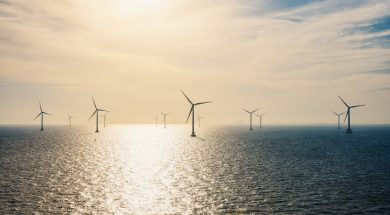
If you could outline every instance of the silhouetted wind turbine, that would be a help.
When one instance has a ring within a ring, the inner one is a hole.
[[[42,108],[40,101],[39,103],[40,108],[40,112],[34,119],[34,120],[40,116],[41,116],[41,131],[45,130],[44,129],[43,126],[43,122],[44,114],[48,115],[52,115],[48,113],[43,111]]]
[[[163,114],[164,122],[164,128],[166,128],[166,117],[170,114],[172,113],[165,113],[161,112],[162,116]]]
[[[102,116],[102,117],[104,121],[104,127],[106,127],[106,117],[108,113],[106,113],[106,114]]]
[[[200,116],[199,113],[200,112],[197,113],[198,115],[197,119],[198,123],[198,127],[200,127],[201,119],[204,118]]]
[[[250,130],[254,130],[252,128],[252,117],[253,113],[254,113],[258,110],[260,109],[258,108],[259,109],[255,109],[255,110],[251,112],[247,110],[243,109],[245,111],[250,115]]]
[[[93,102],[95,109],[95,110],[89,119],[90,120],[96,113],[96,131],[94,132],[99,132],[99,124],[98,126],[99,120],[98,120],[99,118],[99,111],[108,112],[109,112],[109,111],[101,109],[98,108],[95,102],[93,96],[92,98]]]
[[[344,103],[347,108],[347,113],[344,120],[344,123],[346,119],[348,116],[348,127],[346,131],[346,133],[352,133],[352,131],[350,127],[351,109],[350,111],[350,109],[362,106],[366,106],[364,105],[359,105],[349,106],[339,95],[339,97],[343,103]]]
[[[258,114],[255,115],[259,117],[259,127],[262,128],[262,118],[265,113],[264,113],[260,115]]]
[[[68,114],[69,127],[73,126],[72,125],[72,116],[68,113]]]
[[[195,115],[195,106],[208,103],[211,103],[212,101],[203,102],[197,103],[193,103],[181,89],[182,94],[186,97],[186,98],[191,105],[191,108],[188,116],[186,122],[187,123],[189,118],[192,112],[192,132],[191,136],[193,137],[197,137],[196,136],[194,129]]]
[[[340,129],[340,116],[344,114],[346,112],[338,113],[337,113],[333,111],[331,112],[334,113],[338,118],[338,129]]]

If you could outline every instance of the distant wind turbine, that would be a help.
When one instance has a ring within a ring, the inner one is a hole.
[[[52,115],[48,113],[43,111],[42,108],[40,101],[39,103],[40,108],[40,112],[34,119],[34,120],[40,116],[41,116],[41,131],[45,130],[44,129],[43,126],[43,121],[44,121],[43,117],[44,119],[44,114],[48,115]]]
[[[211,103],[212,101],[203,102],[197,103],[193,103],[181,89],[182,94],[186,97],[186,98],[191,105],[191,108],[188,116],[186,122],[187,123],[189,118],[192,112],[192,132],[191,136],[194,137],[196,137],[195,130],[194,131],[195,115],[195,106],[208,103]]]
[[[366,106],[364,105],[359,105],[349,106],[339,95],[340,100],[344,103],[347,108],[347,113],[344,120],[344,123],[346,119],[348,116],[348,127],[346,131],[346,133],[352,133],[352,131],[350,127],[351,111],[350,109],[362,106]]]
[[[166,128],[166,117],[170,114],[172,113],[165,113],[161,112],[162,116],[163,114],[164,124],[164,128]]]
[[[264,113],[260,115],[258,114],[255,115],[259,117],[259,125],[261,129],[262,127],[262,117],[266,114]]]
[[[258,110],[259,110],[259,108],[254,110],[251,112],[249,111],[244,109],[242,109],[250,115],[250,130],[254,130],[252,128],[252,117],[253,113],[254,113]]]
[[[68,117],[69,127],[73,126],[72,125],[72,118],[73,118],[68,112]]]
[[[104,127],[106,127],[106,117],[108,113],[106,113],[106,114],[102,116],[104,123]]]
[[[198,123],[198,127],[200,127],[201,121],[202,118],[204,118],[200,116],[199,112],[196,114],[198,115],[197,119]]]
[[[98,108],[95,102],[93,96],[92,98],[93,102],[95,109],[95,110],[89,119],[90,120],[96,113],[96,131],[94,132],[99,132],[99,118],[98,114],[99,116],[99,111],[108,112],[109,112],[109,111],[101,109]]]
[[[344,114],[346,112],[338,113],[337,113],[333,111],[331,112],[334,113],[338,118],[338,129],[340,129],[340,116]]]

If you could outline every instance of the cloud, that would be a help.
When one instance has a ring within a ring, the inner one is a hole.
[[[2,68],[1,76],[10,81],[38,84],[82,84],[97,86],[107,84],[129,90],[143,89],[148,94],[147,86],[162,89],[186,86],[195,90],[201,84],[200,94],[205,96],[212,91],[218,96],[224,98],[224,92],[229,92],[231,97],[242,103],[254,100],[252,96],[271,104],[283,101],[287,104],[300,99],[314,100],[320,104],[323,98],[341,91],[347,94],[354,94],[362,88],[369,90],[377,86],[387,86],[390,80],[387,72],[390,68],[388,58],[390,54],[388,25],[390,6],[390,1],[340,1],[336,0],[320,1],[247,1],[237,0],[217,1],[197,0],[167,1],[161,6],[141,9],[133,7],[136,1],[71,0],[61,1],[30,0],[28,4],[20,0],[1,2],[0,7],[0,64]],[[272,98],[258,91],[264,91],[279,98]]]

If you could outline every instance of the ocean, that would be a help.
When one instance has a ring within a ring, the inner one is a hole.
[[[150,125],[120,125],[101,128],[101,133],[94,133],[94,128],[49,126],[42,133],[37,126],[0,126],[0,214],[203,214],[249,213],[258,214],[390,214],[390,126],[353,126],[354,134],[346,134],[344,129],[338,130],[333,126],[276,126],[260,128],[255,126],[253,131],[249,131],[247,127],[228,126],[197,128],[197,138],[190,137],[190,127],[182,125],[168,125],[167,129]]]

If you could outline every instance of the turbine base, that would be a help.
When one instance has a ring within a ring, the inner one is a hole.
[[[191,134],[191,137],[196,137],[196,135],[195,134]]]
[[[347,133],[351,134],[352,132],[352,131],[349,127],[346,131],[346,133]]]

